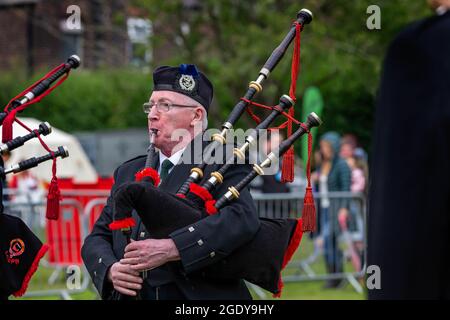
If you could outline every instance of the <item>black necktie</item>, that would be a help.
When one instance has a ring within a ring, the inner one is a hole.
[[[165,159],[162,163],[161,166],[160,177],[162,181],[168,176],[169,172],[169,171],[174,165],[169,159]]]

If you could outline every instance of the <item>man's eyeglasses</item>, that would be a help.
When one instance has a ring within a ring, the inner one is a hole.
[[[169,102],[157,102],[159,103],[151,102],[147,102],[143,104],[143,109],[144,113],[149,114],[154,106],[155,108],[156,106],[156,111],[161,113],[168,112],[171,108],[176,107],[194,108],[198,106],[190,105],[186,105],[176,104]]]

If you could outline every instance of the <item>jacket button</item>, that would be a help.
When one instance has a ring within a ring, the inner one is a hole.
[[[97,275],[97,273],[98,272],[94,271],[94,277],[98,276]]]
[[[213,250],[210,254],[210,256],[212,259],[215,255],[215,253]]]
[[[195,228],[191,226],[191,227],[188,228],[189,232],[193,232],[195,229]]]
[[[145,232],[141,232],[140,235],[141,238],[144,238],[145,236]]]
[[[198,245],[201,246],[203,245],[203,241],[201,239],[197,241]]]
[[[101,256],[98,260],[99,265],[101,262],[102,264],[102,260]]]

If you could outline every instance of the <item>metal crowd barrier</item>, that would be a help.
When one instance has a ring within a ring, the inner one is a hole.
[[[364,290],[359,280],[364,279],[366,268],[367,235],[366,228],[367,208],[365,195],[361,193],[343,192],[330,192],[326,194],[315,193],[316,209],[318,229],[314,234],[304,234],[299,248],[291,261],[283,272],[283,279],[284,283],[291,282],[335,280],[348,281],[357,292],[362,294]],[[303,205],[303,193],[281,193],[271,194],[253,193],[253,197],[258,212],[261,217],[274,218],[296,218],[301,216]],[[339,270],[325,269],[325,256],[334,257],[341,254],[343,268]],[[346,229],[341,227],[338,221],[338,211],[343,205],[349,209],[349,222]],[[261,298],[265,296],[263,292],[259,291],[257,293]],[[330,245],[330,240],[334,240],[334,246]]]
[[[96,290],[92,288],[91,279],[81,259],[80,249],[84,239],[88,235],[106,202],[110,190],[63,190],[63,200],[61,204],[61,215],[59,221],[45,221],[45,202],[24,202],[4,201],[5,212],[21,217],[42,240],[50,245],[50,249],[44,258],[39,269],[40,277],[35,281],[34,276],[24,297],[58,296],[64,299],[71,299],[71,295],[85,292],[90,288],[94,298],[98,296]],[[283,272],[283,282],[321,281],[333,279],[340,279],[349,282],[357,292],[362,293],[363,289],[358,280],[364,278],[366,267],[366,250],[367,246],[366,225],[366,198],[362,193],[339,192],[330,192],[326,194],[315,194],[319,231],[312,235],[305,233],[299,248],[291,261]],[[296,218],[301,215],[303,204],[303,193],[287,193],[265,194],[252,192],[253,198],[260,217],[275,218]],[[324,245],[324,236],[326,232],[333,234],[337,245],[343,253],[343,270],[331,272],[324,270],[324,255],[329,253]],[[337,210],[344,204],[350,208],[351,224],[348,231],[342,230],[337,220]],[[67,280],[70,276],[64,270],[75,267],[80,269],[82,281],[77,288],[68,288]],[[266,293],[257,286],[248,284],[261,299],[266,298]],[[355,250],[361,260],[358,270],[348,261],[355,257]],[[5,194],[12,196],[17,195],[11,190],[5,189]],[[324,221],[330,221],[327,231],[324,227]],[[323,210],[328,205],[328,211]]]
[[[70,300],[74,294],[81,294],[87,291],[91,284],[91,279],[82,261],[81,254],[81,247],[85,238],[89,233],[94,223],[93,218],[97,219],[109,194],[109,190],[61,190],[63,198],[60,204],[60,218],[56,221],[50,221],[45,218],[46,202],[44,198],[37,200],[20,193],[13,189],[4,189],[4,212],[21,218],[43,242],[49,245],[49,250],[41,261],[39,269],[30,282],[29,287],[23,298],[38,297],[59,297],[66,300]],[[98,297],[96,291],[92,288],[92,297]]]

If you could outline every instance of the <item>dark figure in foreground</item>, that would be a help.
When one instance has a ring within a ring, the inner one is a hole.
[[[450,78],[450,0],[430,1],[438,5],[438,15],[410,25],[392,43],[386,56],[376,110],[375,139],[371,171],[372,183],[370,189],[368,265],[378,265],[381,272],[381,289],[369,290],[369,299],[450,299],[450,293]]]

